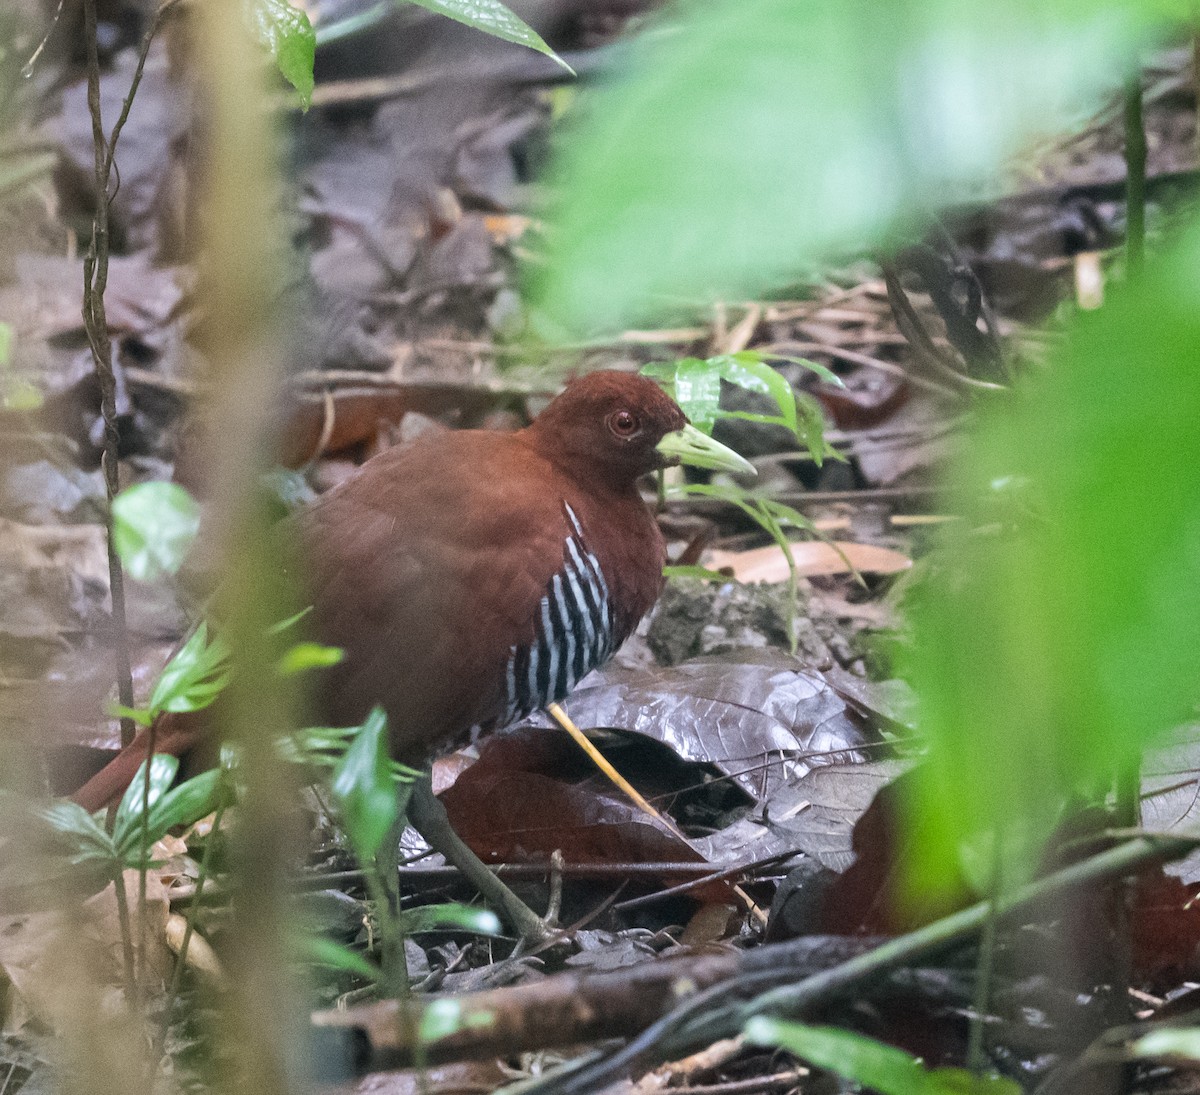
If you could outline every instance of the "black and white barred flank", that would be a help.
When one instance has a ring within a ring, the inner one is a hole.
[[[564,542],[564,566],[551,580],[541,600],[535,642],[531,645],[511,647],[506,669],[505,724],[523,717],[532,711],[564,698],[581,678],[608,658],[613,651],[615,624],[610,592],[598,560],[584,539],[582,527],[572,507],[564,501],[564,508],[572,529]]]

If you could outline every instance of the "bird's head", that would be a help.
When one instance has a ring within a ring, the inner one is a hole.
[[[694,428],[676,403],[654,382],[639,375],[616,371],[596,371],[574,380],[537,418],[527,432],[537,448],[556,463],[578,469],[588,476],[602,475],[611,481],[631,483],[642,475],[678,463],[744,474],[755,474],[755,468],[733,451]]]

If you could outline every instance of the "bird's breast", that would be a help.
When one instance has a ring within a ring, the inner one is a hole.
[[[510,723],[541,707],[564,698],[584,676],[607,660],[626,636],[619,634],[612,590],[599,558],[589,543],[576,511],[566,501],[562,502],[568,525],[561,568],[551,577],[539,603],[532,643],[511,645],[506,663],[503,723]]]

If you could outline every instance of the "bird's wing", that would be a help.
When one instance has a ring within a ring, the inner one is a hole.
[[[322,498],[296,520],[295,528],[309,565],[304,579],[313,603],[312,628],[320,641],[344,647],[346,662],[328,673],[322,688],[322,716],[345,724],[359,720],[376,701],[388,710],[395,754],[417,757],[434,741],[501,714],[505,666],[511,646],[531,641],[543,594],[561,562],[567,529],[561,501],[536,457],[504,435],[462,434],[430,439],[369,462],[359,476]]]

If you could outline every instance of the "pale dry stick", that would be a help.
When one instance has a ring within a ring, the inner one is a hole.
[[[753,304],[746,311],[745,315],[728,332],[723,344],[718,348],[718,352],[725,354],[736,354],[746,349],[761,322],[763,311],[761,305]]]
[[[768,305],[764,318],[769,322],[792,322],[812,317],[828,308],[862,295],[880,295],[886,291],[882,280],[875,279],[838,289],[822,298],[810,301],[790,303],[779,303]]]

